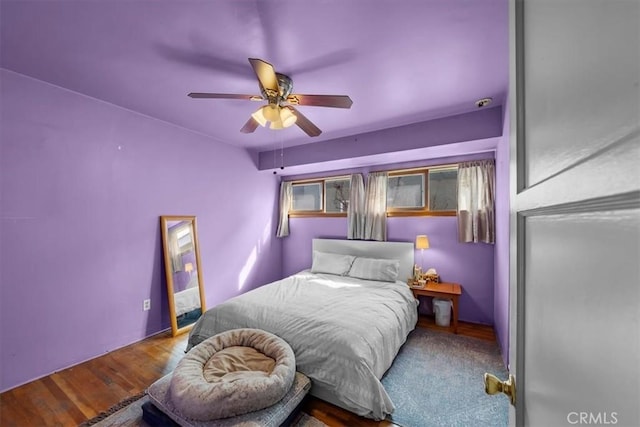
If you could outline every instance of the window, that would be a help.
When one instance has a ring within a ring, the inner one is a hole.
[[[294,182],[292,184],[293,197],[291,210],[289,211],[291,217],[304,216],[346,216],[350,195],[350,176],[340,176],[314,180]]]
[[[337,212],[342,213],[346,213],[348,208],[350,193],[350,178],[338,178],[336,179],[329,179],[325,180],[325,212],[335,213]]]
[[[432,170],[428,172],[429,184],[429,210],[434,211],[456,211],[457,207],[457,168],[455,169],[448,169]]]
[[[323,181],[313,182],[296,184],[292,184],[292,191],[293,195],[292,204],[292,211],[298,212],[322,212],[323,206],[322,200],[323,198]]]
[[[457,166],[438,167],[409,170],[401,170],[389,172],[387,194],[387,216],[396,216],[437,215],[455,215],[457,206]]]
[[[387,184],[387,216],[455,216],[457,208],[457,182],[458,168],[457,164],[389,171]],[[289,213],[290,217],[346,216],[349,204],[351,176],[333,176],[335,177],[317,178],[292,182],[293,201]]]
[[[191,229],[190,224],[176,231],[176,235],[178,247],[182,250],[183,247],[187,247],[189,250],[192,242],[191,237]]]
[[[425,190],[424,173],[417,173],[419,174],[389,175],[387,183],[387,207],[393,209],[422,209],[425,204]]]

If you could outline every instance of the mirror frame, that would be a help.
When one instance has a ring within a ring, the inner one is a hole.
[[[167,287],[170,318],[171,322],[172,336],[176,336],[191,329],[195,322],[189,324],[179,328],[178,325],[175,308],[174,289],[172,265],[169,253],[168,236],[168,228],[169,222],[176,221],[182,221],[191,222],[193,233],[193,241],[200,298],[201,312],[204,313],[206,309],[206,304],[204,288],[204,283],[202,277],[202,266],[199,248],[196,216],[190,216],[164,215],[160,217],[163,251],[163,255]]]

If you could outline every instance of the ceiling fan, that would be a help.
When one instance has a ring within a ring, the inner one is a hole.
[[[350,109],[352,101],[347,95],[305,95],[292,93],[293,83],[290,77],[280,73],[276,73],[272,65],[260,59],[249,58],[250,63],[257,77],[262,95],[231,94],[192,92],[187,95],[192,98],[239,99],[258,101],[265,100],[269,103],[255,111],[240,130],[244,133],[253,133],[259,125],[264,127],[270,121],[270,129],[283,129],[296,124],[308,135],[312,137],[319,136],[323,132],[299,111],[293,105],[329,107]]]

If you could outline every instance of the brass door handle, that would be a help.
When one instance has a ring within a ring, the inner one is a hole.
[[[515,378],[510,373],[508,380],[502,381],[494,375],[485,372],[484,376],[485,392],[491,395],[501,392],[508,396],[509,396],[511,404],[515,406],[516,397],[516,393]]]

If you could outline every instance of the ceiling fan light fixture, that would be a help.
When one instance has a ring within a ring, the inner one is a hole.
[[[287,128],[294,125],[295,124],[297,120],[297,116],[291,112],[292,111],[288,108],[282,108],[280,114],[280,120],[284,128]]]
[[[264,107],[263,107],[254,114],[258,114],[266,120],[270,122],[269,128],[273,130],[281,130],[289,127],[294,125],[297,121],[297,117],[289,108],[269,105]],[[278,111],[277,119],[273,120],[270,119],[271,115],[274,110]],[[260,123],[260,120],[255,119]]]
[[[285,128],[281,120],[277,120],[270,123],[270,129],[275,130],[281,130]]]
[[[262,111],[264,107],[262,107],[256,111],[251,115],[252,117],[260,126],[265,127],[267,120],[264,115]]]
[[[262,108],[262,113],[263,115],[266,119],[267,120],[271,122],[279,121],[280,119],[280,107],[276,104],[269,104],[263,107]]]

